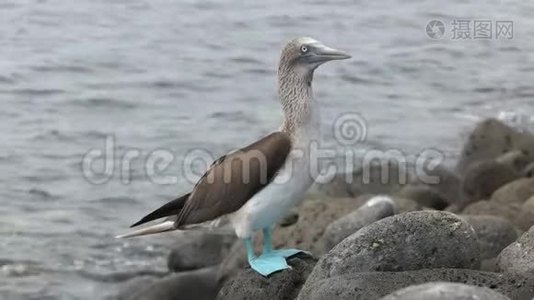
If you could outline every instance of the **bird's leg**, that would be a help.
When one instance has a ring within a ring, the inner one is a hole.
[[[252,238],[246,238],[245,243],[247,251],[247,256],[249,264],[252,269],[264,276],[267,276],[275,272],[289,268],[286,261],[284,257],[270,253],[265,253],[259,256],[259,257],[255,255],[253,243]]]
[[[295,255],[299,253],[303,253],[310,254],[307,252],[302,250],[294,249],[283,249],[273,250],[272,239],[272,228],[268,227],[262,229],[263,235],[263,254],[268,254],[273,255],[280,256],[284,258],[288,258]]]

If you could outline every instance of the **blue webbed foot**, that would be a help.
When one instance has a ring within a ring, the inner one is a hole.
[[[275,250],[270,250],[270,252],[272,255],[276,255],[280,256],[284,258],[289,258],[300,253],[303,253],[308,255],[311,256],[311,252],[310,254],[309,252],[297,249],[279,249]]]
[[[256,257],[249,259],[249,263],[252,269],[264,276],[268,276],[273,273],[289,268],[290,268],[285,259],[285,258],[279,255],[274,255],[271,253],[263,254],[258,257]]]

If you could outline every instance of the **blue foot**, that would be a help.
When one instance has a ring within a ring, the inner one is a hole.
[[[300,253],[304,253],[308,255],[312,255],[309,252],[297,249],[280,249],[276,250],[271,250],[269,253],[273,254],[271,255],[276,255],[280,256],[284,258],[289,258],[295,255]]]
[[[299,253],[304,253],[310,256],[312,254],[306,251],[295,249],[282,249],[274,250],[272,246],[272,229],[269,227],[266,228],[263,228],[263,253],[269,253],[273,255],[277,255],[282,257],[287,258],[291,257]]]
[[[263,254],[260,256],[249,259],[249,263],[252,269],[253,269],[257,272],[266,277],[275,272],[290,268],[287,263],[284,257],[278,255],[274,255],[271,253],[267,254]]]

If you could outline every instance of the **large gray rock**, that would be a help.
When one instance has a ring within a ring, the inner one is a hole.
[[[326,227],[332,222],[344,216],[353,211],[365,203],[365,199],[339,198],[328,198],[320,200],[308,200],[303,202],[298,208],[298,215],[296,223],[289,226],[276,226],[273,232],[273,244],[275,248],[296,248],[308,251],[316,255],[321,253],[321,247],[319,247],[317,242],[322,235]],[[248,267],[247,258],[243,242],[239,240],[234,244],[226,257],[220,265],[218,281],[222,283],[242,269]],[[256,251],[261,253],[261,239],[256,237],[255,242]]]
[[[288,260],[288,263],[292,268],[275,273],[266,278],[249,268],[242,270],[223,285],[217,297],[220,300],[232,300],[237,299],[244,300],[248,299],[253,300],[289,300],[295,299],[299,292],[302,285],[308,276],[316,262],[316,260],[310,257],[302,256],[299,255]]]
[[[518,173],[511,166],[491,160],[489,161],[482,161],[471,164],[466,170],[462,186],[464,192],[466,196],[466,204],[475,202],[481,200],[488,200],[494,192],[502,186],[509,182],[513,181],[519,177]]]
[[[500,270],[505,272],[522,274],[530,276],[534,276],[534,227],[532,227],[515,242],[511,244],[507,247],[499,254],[497,263]]]
[[[505,274],[462,269],[425,269],[402,272],[375,272],[355,273],[323,279],[312,284],[306,283],[299,294],[298,300],[321,300],[325,299],[348,300],[360,300],[378,299],[400,289],[413,285],[439,281],[455,282],[479,286],[487,287],[514,300],[531,300],[534,296],[534,278],[515,274]]]
[[[320,259],[305,285],[327,278],[357,272],[380,271],[401,271],[428,268],[478,268],[480,263],[479,247],[476,233],[470,224],[451,213],[439,211],[420,211],[406,213],[389,217],[368,225],[347,238],[340,243]]]
[[[470,135],[463,148],[462,154],[457,166],[457,169],[462,173],[474,162],[486,160],[492,160],[509,151],[518,150],[526,154],[529,160],[534,160],[534,137],[529,133],[525,132],[521,132],[495,119],[489,119],[479,122]]]
[[[534,195],[534,178],[521,178],[511,182],[503,186],[494,192],[490,200],[490,201],[498,203],[507,204],[521,204]]]
[[[320,253],[325,253],[344,239],[367,225],[386,217],[394,215],[395,211],[395,203],[389,196],[375,196],[366,202],[366,203],[356,210],[331,223],[326,228],[318,243],[321,249]]]
[[[478,299],[491,300],[509,300],[511,299],[488,288],[458,283],[444,282],[432,282],[428,283],[406,287],[380,299],[383,300],[452,300],[474,300]]]
[[[488,259],[496,257],[502,250],[517,239],[517,231],[511,222],[501,217],[485,215],[462,215],[460,217],[472,225],[477,235],[480,248],[480,255],[481,259]]]
[[[218,291],[218,287],[216,279],[216,266],[188,272],[177,273],[161,278],[156,279],[152,278],[147,278],[139,279],[131,283],[124,286],[118,294],[117,299],[126,300],[165,300],[186,299],[211,300],[215,299]]]
[[[171,271],[178,272],[199,269],[220,264],[221,262],[228,253],[230,248],[236,239],[235,234],[223,235],[225,234],[214,234],[207,232],[189,232],[179,239],[179,243],[173,247],[168,259],[168,266]]]

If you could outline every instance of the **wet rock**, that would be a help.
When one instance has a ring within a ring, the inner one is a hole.
[[[494,192],[502,186],[518,178],[518,173],[511,166],[499,163],[495,161],[480,161],[472,164],[466,169],[462,187],[467,199],[466,204],[475,202],[481,200],[488,200]]]
[[[439,211],[419,211],[397,215],[380,220],[365,227],[345,239],[320,259],[305,285],[327,278],[355,272],[380,271],[396,271],[413,270],[427,268],[478,268],[480,263],[479,247],[475,231],[470,224],[451,213]]]
[[[320,253],[325,253],[344,239],[365,226],[384,218],[393,215],[395,212],[395,203],[389,196],[375,196],[369,200],[363,205],[354,211],[329,224],[318,242],[319,247],[321,249]]]
[[[497,300],[509,300],[511,299],[488,288],[458,283],[442,282],[432,282],[428,283],[406,287],[380,299],[382,300],[426,300],[430,299],[435,300],[459,300],[474,299]]]
[[[487,287],[514,300],[531,300],[534,295],[534,278],[515,274],[505,274],[463,269],[425,269],[400,272],[374,272],[354,273],[323,279],[312,284],[305,284],[298,296],[298,300],[320,300],[324,299],[349,300],[359,300],[378,299],[405,287],[436,281],[456,282],[471,285]]]
[[[534,276],[534,227],[532,227],[515,242],[506,247],[498,256],[497,265],[501,271],[512,273],[522,274],[530,276]]]
[[[449,204],[447,200],[440,195],[437,191],[426,185],[418,184],[410,184],[405,186],[398,192],[394,195],[402,198],[415,200],[420,206],[441,210],[445,209]]]
[[[534,160],[534,138],[530,133],[524,132],[520,132],[496,119],[488,119],[479,123],[471,133],[463,148],[461,156],[456,169],[462,173],[473,163],[478,161],[491,160],[495,159],[501,155],[510,151],[518,150],[524,153],[530,160]]]
[[[460,217],[469,223],[474,229],[477,235],[480,248],[480,255],[481,259],[488,259],[496,257],[502,250],[517,239],[517,233],[515,228],[511,222],[501,217],[485,215],[464,215]]]
[[[317,243],[327,226],[332,222],[353,211],[365,203],[365,199],[339,198],[328,198],[321,200],[308,200],[303,202],[298,208],[298,219],[296,223],[290,226],[276,227],[273,232],[273,246],[276,248],[296,248],[308,251],[316,255],[321,252],[321,248]],[[224,282],[241,269],[248,267],[245,250],[243,242],[238,240],[233,246],[226,257],[221,264],[219,271],[219,281]],[[256,252],[261,253],[261,239],[259,235],[255,240]]]
[[[292,268],[275,273],[266,278],[257,273],[250,268],[242,269],[238,274],[227,281],[222,287],[217,297],[220,300],[248,299],[253,300],[272,300],[295,299],[301,288],[316,262],[313,258],[302,256],[298,256],[289,259],[288,263]]]
[[[164,300],[187,299],[211,300],[216,297],[218,290],[216,279],[216,267],[211,267],[193,271],[173,274],[160,279],[137,282],[135,285],[131,284],[129,290],[124,290],[119,294],[117,298],[123,300]]]
[[[534,195],[534,178],[521,178],[503,186],[494,192],[490,200],[492,202],[508,204],[511,203],[522,204],[529,198]]]
[[[231,246],[236,240],[235,234],[214,234],[207,232],[190,232],[181,237],[180,238],[179,243],[173,247],[168,259],[168,266],[171,271],[178,272],[199,269],[220,264],[221,262],[228,253]]]

